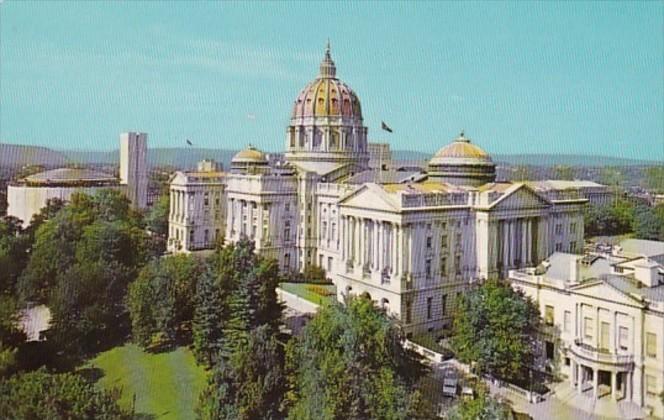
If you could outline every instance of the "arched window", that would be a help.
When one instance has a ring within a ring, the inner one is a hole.
[[[384,311],[389,312],[389,300],[386,298],[382,298],[380,304],[381,309],[386,310]]]

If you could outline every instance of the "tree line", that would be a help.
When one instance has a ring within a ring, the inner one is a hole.
[[[67,204],[52,199],[24,230],[16,218],[0,218],[0,411],[14,418],[132,418],[118,403],[119,390],[102,391],[84,375],[83,363],[97,353],[131,340],[148,351],[161,351],[173,346],[190,345],[198,363],[207,368],[209,381],[197,404],[196,415],[200,419],[417,418],[434,418],[416,381],[425,369],[416,356],[402,348],[403,333],[397,324],[367,298],[358,297],[323,308],[296,338],[285,332],[282,325],[282,307],[275,290],[281,278],[277,262],[257,255],[250,240],[219,247],[207,258],[185,255],[163,256],[163,235],[164,203],[147,216],[132,210],[126,198],[116,191],[103,191],[95,195],[75,194]],[[18,325],[19,310],[28,303],[46,305],[52,314],[45,341],[27,343]]]

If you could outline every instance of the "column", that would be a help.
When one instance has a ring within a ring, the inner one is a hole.
[[[599,392],[598,388],[599,386],[598,378],[599,370],[597,369],[593,369],[593,396],[596,400],[598,398]]]
[[[397,244],[400,242],[397,238],[397,224],[392,222],[390,232],[390,255],[391,253],[390,262],[390,273],[396,273],[397,267]]]
[[[499,229],[503,237],[502,239],[503,243],[502,257],[503,261],[503,269],[506,269],[509,265],[508,260],[509,262],[509,226],[508,222],[503,220],[499,223],[501,223],[501,229]]]
[[[358,265],[362,266],[362,265],[364,261],[364,220],[360,218],[358,218],[358,254]]]
[[[526,227],[527,233],[526,232],[527,238],[527,246],[526,244],[527,252],[527,260],[529,264],[529,265],[533,264],[532,251],[532,218],[528,218],[527,221]]]
[[[572,388],[576,388],[577,384],[576,379],[577,381],[577,375],[576,371],[577,367],[577,363],[573,360],[571,360],[571,368],[569,377]]]
[[[521,258],[520,256],[521,263],[521,267],[527,266],[527,232],[526,219],[520,219],[521,233],[522,238],[521,243]]]
[[[380,266],[380,251],[381,253],[380,244],[381,240],[380,223],[378,220],[373,220],[373,236],[372,259],[372,266],[375,271],[379,270]]]
[[[386,230],[382,221],[380,221],[378,225],[379,233],[379,240],[377,244],[377,249],[379,258],[378,259],[378,270],[382,270],[382,269],[386,264],[385,252],[386,250],[385,242],[386,234]]]
[[[583,383],[584,379],[583,370],[583,365],[577,363],[577,373],[576,371],[577,377],[577,390],[579,394],[582,394],[583,390]]]
[[[617,400],[618,399],[617,386],[617,382],[618,374],[615,372],[611,372],[611,395],[613,400]]]

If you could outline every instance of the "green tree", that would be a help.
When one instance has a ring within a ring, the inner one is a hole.
[[[170,198],[169,194],[163,194],[158,199],[151,209],[146,217],[146,224],[149,230],[154,233],[159,235],[166,236],[168,233],[168,219],[170,208]]]
[[[188,340],[188,334],[193,316],[196,285],[203,266],[195,256],[181,254],[153,260],[141,270],[136,280],[129,287],[127,303],[132,323],[132,331],[134,339],[138,344],[145,346],[149,345],[157,335],[166,338],[170,342],[174,342],[179,336]]]
[[[19,419],[51,419],[55,420],[82,419],[105,419],[109,420],[132,419],[130,415],[119,407],[118,402],[119,392],[101,390],[80,376],[72,373],[52,374],[43,369],[13,376],[7,379],[0,379],[0,411],[4,418]]]
[[[252,242],[244,240],[217,250],[208,262],[208,269],[197,291],[197,304],[193,322],[194,350],[199,360],[213,363],[217,355],[211,353],[212,347],[218,350],[217,340],[221,341],[220,349],[228,356],[239,346],[245,344],[247,333],[260,325],[268,325],[273,332],[278,331],[281,320],[282,304],[277,300],[276,289],[279,279],[278,266],[275,260],[264,258],[256,254]],[[208,345],[206,337],[210,337],[212,346]]]
[[[664,241],[664,204],[660,204],[660,205],[653,207],[642,205],[636,206],[634,213],[633,230],[636,238],[643,239],[660,241]]]
[[[148,253],[138,243],[148,243],[142,230],[140,215],[130,209],[128,200],[120,192],[112,190],[102,190],[93,196],[80,193],[73,194],[69,203],[36,228],[34,244],[28,263],[18,282],[18,288],[21,296],[27,300],[37,300],[43,302],[47,300],[48,291],[54,286],[53,281],[60,274],[64,272],[76,262],[77,252],[90,254],[96,252],[96,256],[103,256],[108,254],[100,243],[96,244],[95,234],[104,233],[104,245],[113,245],[117,256],[124,252],[128,260],[132,260],[139,264]],[[122,232],[123,238],[132,241],[122,246],[123,250],[118,250],[117,245],[119,241],[112,235]],[[79,243],[86,232],[86,243],[82,246],[83,250],[77,250]],[[95,222],[101,223],[90,229]],[[133,256],[126,255],[133,252]]]
[[[123,299],[127,276],[126,268],[115,262],[110,263],[86,261],[82,263],[76,263],[59,277],[49,299],[49,305],[51,312],[51,320],[49,329],[46,333],[48,339],[65,359],[72,360],[98,350],[120,338],[123,333],[121,326],[125,324]]]
[[[490,373],[506,380],[521,380],[527,376],[527,371],[532,364],[536,348],[536,338],[539,322],[539,313],[537,307],[521,293],[514,290],[506,283],[496,280],[489,280],[461,297],[454,320],[451,344],[459,360],[465,363],[474,363],[479,373]]]
[[[303,331],[287,349],[287,368],[289,379],[288,404],[290,408],[289,419],[364,419],[368,418],[399,419],[412,418],[420,397],[414,386],[416,379],[422,375],[424,369],[410,352],[403,349],[401,332],[396,323],[390,319],[368,299],[360,297],[349,299],[346,305],[336,304],[323,307]]]
[[[30,237],[22,230],[20,220],[14,217],[6,216],[0,219],[0,293],[8,292],[13,293],[18,279],[28,262],[28,253],[30,246]]]
[[[158,252],[163,253],[166,249],[166,242],[168,235],[168,220],[170,208],[170,193],[167,191],[161,195],[157,201],[150,210],[146,216],[146,225],[150,232],[154,247]]]
[[[534,174],[530,166],[524,165],[520,165],[512,168],[512,177],[511,177],[513,181],[522,182],[534,180]]]
[[[615,203],[601,206],[586,206],[584,213],[584,233],[586,237],[601,236],[619,235],[632,232],[635,226],[635,207],[629,202],[625,200],[617,200]]]
[[[657,193],[664,193],[664,166],[653,166],[645,169],[645,175],[646,187],[651,190]]]
[[[193,352],[198,362],[210,367],[216,360],[222,344],[222,326],[227,312],[225,306],[226,294],[224,290],[220,290],[218,286],[212,269],[208,269],[203,273],[198,282],[195,299],[195,308],[192,326],[193,344]]]
[[[0,294],[0,377],[1,377],[13,372],[17,369],[17,354],[19,346],[25,341],[25,335],[19,328],[19,308],[14,298],[8,294]]]
[[[571,166],[563,165],[556,165],[553,170],[553,175],[554,179],[563,180],[573,180],[575,177],[575,170]]]
[[[281,411],[286,385],[284,373],[284,353],[283,348],[267,325],[263,325],[247,333],[246,346],[237,348],[228,359],[222,359],[214,367],[207,387],[201,395],[197,411],[198,417],[202,419],[226,419],[231,420],[250,419],[279,419],[284,417]]]
[[[490,396],[487,390],[479,388],[477,397],[473,399],[461,399],[446,415],[449,420],[512,420],[511,410],[509,406],[499,402]]]

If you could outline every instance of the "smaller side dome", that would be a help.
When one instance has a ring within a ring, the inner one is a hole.
[[[463,130],[460,135],[451,143],[440,149],[430,160],[428,173],[431,178],[438,179],[453,184],[475,186],[495,181],[495,165],[490,156],[481,148],[471,143],[470,139],[465,138]]]
[[[267,163],[264,153],[254,147],[255,146],[250,145],[248,147],[242,150],[235,155],[232,159],[232,163]]]
[[[264,168],[268,166],[268,161],[264,153],[253,146],[250,145],[236,154],[231,161],[231,170],[234,172],[244,172],[248,171],[255,172],[255,168]]]

